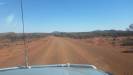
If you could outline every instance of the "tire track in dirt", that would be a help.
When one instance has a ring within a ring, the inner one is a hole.
[[[37,61],[40,62],[38,61],[42,61],[41,65],[42,64],[60,64],[69,62],[69,58],[66,56],[68,56],[67,53],[68,53],[66,49],[66,44],[62,41],[64,40],[53,37],[50,37],[52,38],[51,41],[51,42],[46,49],[46,51],[47,52],[43,53],[42,54]]]

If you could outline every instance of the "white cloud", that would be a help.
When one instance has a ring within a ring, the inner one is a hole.
[[[6,23],[8,24],[12,24],[14,20],[15,16],[14,14],[11,14],[7,16],[6,19]]]

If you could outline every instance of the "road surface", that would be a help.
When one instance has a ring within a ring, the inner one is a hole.
[[[55,64],[64,64],[68,63],[73,64],[91,64],[97,66],[99,69],[110,72],[116,75],[133,75],[133,62],[132,57],[133,59],[133,54],[124,54],[119,51],[123,50],[123,49],[115,47],[105,46],[99,46],[88,44],[86,42],[79,40],[67,38],[57,37],[50,36],[52,37],[43,38],[38,40],[36,40],[28,44],[29,60],[30,65],[36,65]],[[15,45],[13,46],[0,51],[0,67],[4,67],[17,66],[24,65],[24,55],[23,46],[15,46]]]

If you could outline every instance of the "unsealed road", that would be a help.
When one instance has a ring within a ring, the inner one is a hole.
[[[51,36],[53,37],[44,38],[39,40],[33,41],[33,42],[28,44],[29,48],[29,60],[30,65],[50,64],[64,64],[68,63],[73,64],[91,64],[96,66],[100,69],[110,72],[116,75],[124,75],[129,74],[133,75],[132,71],[133,73],[133,62],[132,57],[133,59],[133,54],[125,54],[121,53],[118,49],[122,49],[120,48],[114,47],[101,46],[103,47],[90,45],[80,40],[78,40],[67,38],[55,37]],[[9,49],[14,49],[12,48],[8,48],[6,52],[2,50],[1,52],[1,55],[2,57],[3,52],[8,54],[3,55],[3,57],[4,58],[0,57],[1,60],[0,61],[1,62],[0,65],[1,67],[8,66],[23,65],[24,61],[23,59],[24,55],[23,51],[19,49],[22,49],[22,47],[18,47],[16,50],[9,52]],[[15,49],[15,46],[14,47]],[[6,57],[7,56],[9,57]]]

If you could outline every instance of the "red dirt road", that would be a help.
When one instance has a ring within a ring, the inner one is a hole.
[[[46,37],[48,38],[43,38],[32,42],[28,44],[29,48],[29,53],[30,65],[51,64],[63,64],[67,63],[76,64],[91,64],[96,66],[100,69],[110,72],[116,75],[124,75],[128,74],[131,75],[133,71],[133,62],[132,57],[133,59],[133,54],[125,54],[120,52],[125,49],[121,48],[108,46],[98,46],[89,44],[83,41],[74,39],[57,37]],[[1,49],[0,52],[0,67],[6,67],[22,65],[24,64],[24,59],[23,61],[24,54],[22,48],[24,47],[20,46],[15,46],[15,45],[13,46],[5,49]],[[16,50],[13,50],[14,49]]]

